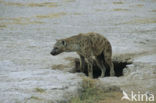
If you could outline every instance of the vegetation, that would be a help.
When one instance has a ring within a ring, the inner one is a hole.
[[[35,91],[38,92],[42,93],[45,92],[45,89],[39,88],[35,88]]]
[[[121,101],[122,94],[119,89],[115,89],[115,87],[111,89],[112,88],[102,88],[100,85],[98,80],[92,79],[85,77],[87,78],[83,78],[83,82],[82,85],[83,89],[81,95],[76,97],[73,97],[70,101],[70,103],[114,103],[112,102],[120,103]]]

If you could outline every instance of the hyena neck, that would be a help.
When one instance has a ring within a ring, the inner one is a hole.
[[[69,43],[68,48],[70,52],[76,52],[80,50],[80,46],[76,43]]]
[[[80,41],[79,37],[75,36],[73,36],[71,37],[66,39],[67,45],[67,49],[68,47],[69,52],[76,52],[80,50],[80,44],[79,46],[80,42]]]

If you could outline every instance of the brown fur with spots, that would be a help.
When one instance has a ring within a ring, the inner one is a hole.
[[[101,72],[101,77],[104,77],[105,75],[106,68],[105,64],[107,64],[109,67],[110,71],[110,75],[113,76],[114,76],[114,67],[112,61],[112,48],[110,42],[103,36],[97,33],[91,32],[89,33],[84,33],[86,34],[81,33],[75,36],[74,36],[64,39],[57,40],[57,41],[54,46],[54,48],[51,53],[52,55],[56,55],[61,53],[64,52],[77,52],[77,53],[80,57],[80,68],[81,72],[83,72],[85,68],[84,69],[85,61],[86,61],[88,65],[88,71],[89,77],[93,78],[93,61],[95,60],[97,64],[97,66],[101,69],[102,73]],[[102,58],[101,59],[101,54],[104,57]]]

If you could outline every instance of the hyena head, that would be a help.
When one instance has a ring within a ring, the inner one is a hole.
[[[73,39],[72,41],[68,39],[60,39],[59,41],[58,39],[54,45],[54,47],[50,54],[55,55],[57,55],[63,52],[70,52],[75,51],[75,47],[78,47],[74,45],[76,44],[73,42]]]
[[[52,55],[57,55],[61,53],[66,51],[66,45],[67,47],[66,41],[62,39],[63,40],[57,40],[57,41],[54,45],[54,47],[52,51],[51,52]]]
[[[52,51],[51,52],[52,55],[57,55],[63,52],[70,52],[79,51],[80,47],[78,42],[75,42],[78,40],[73,37],[69,37],[69,38],[57,40],[57,41],[54,45],[54,47]]]

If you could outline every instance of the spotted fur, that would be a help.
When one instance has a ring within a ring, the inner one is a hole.
[[[77,35],[64,39],[61,39],[56,42],[54,46],[54,48],[51,53],[53,55],[55,55],[59,54],[63,52],[77,52],[77,53],[80,57],[80,69],[83,73],[84,71],[85,60],[88,66],[88,73],[89,77],[93,78],[93,61],[95,60],[97,65],[101,70],[102,71],[101,76],[102,77],[106,76],[105,75],[106,69],[105,63],[106,64],[109,66],[110,71],[110,75],[113,76],[114,76],[114,67],[112,61],[112,48],[110,42],[103,36],[97,33],[92,32],[88,33],[81,33]],[[103,55],[103,59],[100,59],[99,57],[102,53]]]

